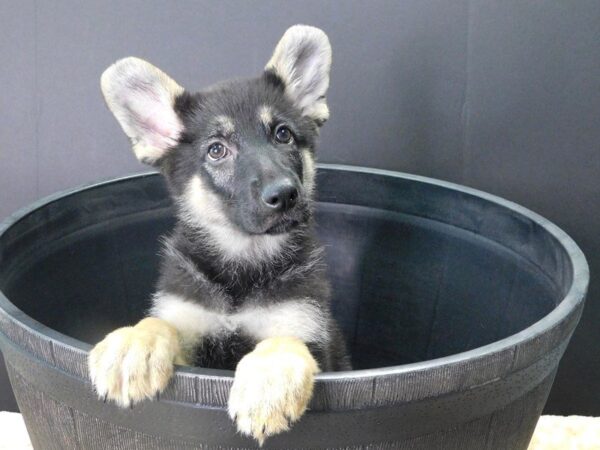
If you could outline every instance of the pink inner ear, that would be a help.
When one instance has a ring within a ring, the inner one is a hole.
[[[148,145],[161,149],[165,149],[175,144],[183,128],[181,122],[172,108],[170,103],[170,99],[144,95],[134,95],[130,103],[128,108],[131,112],[135,122],[139,139]]]

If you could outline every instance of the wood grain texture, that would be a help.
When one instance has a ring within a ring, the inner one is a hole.
[[[71,408],[57,401],[50,396],[37,390],[16,372],[11,366],[7,364],[8,373],[21,411],[23,415],[30,438],[35,449],[48,450],[81,450],[78,441],[77,432]]]
[[[166,389],[160,394],[160,399],[189,403],[193,403],[197,402],[197,394],[196,381],[195,377],[186,374],[176,373]]]
[[[197,402],[201,404],[209,404],[218,407],[226,407],[230,389],[233,382],[233,378],[207,377],[196,377]]]
[[[87,353],[79,349],[67,346],[57,341],[52,341],[52,347],[55,365],[66,372],[87,380],[89,378],[87,360]]]

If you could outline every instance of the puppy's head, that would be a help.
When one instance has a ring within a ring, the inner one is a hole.
[[[294,26],[285,33],[261,75],[256,78],[224,82],[197,93],[189,93],[163,72],[145,61],[135,58],[126,58],[109,67],[102,76],[101,85],[107,104],[132,142],[133,150],[140,161],[158,167],[166,177],[185,221],[226,237],[228,232],[238,236],[283,236],[308,220],[315,173],[314,166],[314,147],[319,128],[329,117],[325,96],[328,86],[331,61],[331,50],[327,36],[320,30],[309,26]]]

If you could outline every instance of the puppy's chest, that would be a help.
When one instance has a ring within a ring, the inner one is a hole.
[[[307,301],[297,300],[266,306],[248,306],[233,312],[226,313],[204,310],[202,319],[198,323],[203,337],[209,337],[223,339],[233,335],[243,336],[256,342],[273,336],[296,336],[305,341],[315,341],[323,333],[322,312],[317,304]]]
[[[258,308],[248,308],[248,309],[235,312],[217,312],[209,310],[204,310],[202,320],[198,322],[200,329],[201,335],[206,338],[208,337],[223,338],[233,334],[243,334],[249,337],[258,338],[259,329],[256,327],[259,322],[264,326],[265,322],[272,324],[279,319],[274,312],[261,310]]]
[[[215,310],[202,305],[173,295],[168,294],[155,299],[153,314],[170,322],[185,335],[204,341],[209,339],[225,340],[232,336],[242,336],[255,342],[274,336],[294,336],[306,342],[313,342],[322,340],[327,334],[327,322],[324,312],[319,304],[310,299],[290,299],[267,305],[250,304],[231,311]]]
[[[198,366],[226,370],[235,370],[240,359],[246,354],[253,350],[256,343],[255,340],[246,336],[235,334],[217,337],[213,336],[208,336],[204,337],[194,353],[194,357],[193,364]]]
[[[204,316],[199,324],[202,330],[196,354],[195,364],[206,367],[229,370],[235,370],[236,365],[243,356],[251,351],[257,343],[270,337],[281,336],[295,336],[306,342],[313,342],[324,339],[327,333],[323,324],[322,315],[317,306],[308,302],[296,301],[291,301],[286,303],[264,307],[248,307],[237,312],[228,314],[204,311]]]

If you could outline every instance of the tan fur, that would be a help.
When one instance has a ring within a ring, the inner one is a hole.
[[[210,233],[213,243],[220,252],[222,257],[232,261],[259,262],[266,259],[278,257],[289,234],[267,235],[250,235],[240,230],[237,226],[233,226],[223,211],[220,199],[209,189],[205,185],[201,177],[195,174],[190,181],[184,193],[179,200],[180,216],[185,222],[192,226],[199,226]]]
[[[290,299],[284,302],[272,305],[249,305],[234,311],[230,311],[211,309],[177,295],[161,292],[157,292],[154,297],[154,304],[151,310],[152,316],[160,318],[177,328],[184,348],[194,348],[203,337],[222,337],[239,332],[246,336],[254,338],[256,342],[273,337],[280,336],[284,333],[297,338],[305,342],[316,342],[329,340],[327,324],[319,306],[309,298]]]
[[[239,432],[253,437],[262,445],[267,437],[288,430],[291,423],[297,421],[305,411],[312,396],[315,374],[319,372],[318,365],[306,346],[301,340],[291,337],[273,337],[260,342],[253,351],[242,358],[237,367],[229,399],[229,415],[236,422]]]
[[[176,329],[163,320],[155,318],[146,318],[133,327],[125,327],[113,331],[94,347],[89,356],[88,361],[91,380],[99,396],[113,401],[124,408],[148,398],[152,398],[165,389],[173,374],[174,364],[186,364],[185,358],[182,352],[178,333]]]
[[[265,105],[263,105],[259,108],[258,113],[259,120],[267,130],[270,126],[273,119],[273,114],[272,110],[269,106]]]
[[[575,416],[564,417],[558,416],[542,416],[539,420],[530,444],[528,450],[600,450],[600,418],[591,417]]]
[[[310,196],[314,195],[315,186],[316,170],[314,158],[308,149],[302,149],[303,173],[303,183],[307,192]]]
[[[230,117],[223,115],[217,117],[215,121],[217,125],[217,126],[221,128],[221,132],[228,136],[234,133],[235,131],[235,126],[233,121]]]

